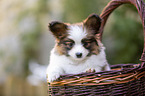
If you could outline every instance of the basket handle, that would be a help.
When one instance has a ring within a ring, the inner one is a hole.
[[[142,61],[142,66],[145,65],[145,2],[144,4],[143,0],[111,0],[108,4],[103,10],[100,16],[102,18],[102,22],[99,32],[100,30],[100,36],[99,36],[101,40],[102,38],[103,30],[107,20],[110,14],[117,8],[121,5],[124,4],[132,4],[137,8],[139,16],[140,16],[142,22],[144,34],[144,48],[140,61]]]

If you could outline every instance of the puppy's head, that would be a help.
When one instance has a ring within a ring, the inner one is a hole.
[[[101,24],[101,20],[99,16],[95,14],[91,14],[83,23],[77,24],[67,24],[60,22],[55,21],[50,23],[49,26],[50,31],[52,32],[56,39],[56,44],[55,48],[58,54],[61,55],[65,55],[75,60],[83,60],[88,57],[92,55],[93,54],[97,55],[99,52],[99,47],[97,42],[95,38],[95,35],[99,33],[99,31],[98,33]]]

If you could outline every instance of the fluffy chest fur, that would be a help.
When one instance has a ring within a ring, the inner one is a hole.
[[[77,61],[73,60],[70,58],[64,55],[60,56],[56,53],[55,54],[55,50],[54,48],[51,52],[50,62],[51,66],[50,64],[50,69],[48,69],[48,71],[53,70],[55,69],[56,70],[61,71],[62,71],[61,75],[64,74],[76,74],[80,73],[85,72],[90,69],[95,69],[96,71],[100,71],[105,70],[104,67],[105,69],[105,65],[106,67],[108,63],[107,64],[106,57],[104,51],[104,46],[101,50],[101,52],[97,55],[92,55],[81,61]],[[57,68],[58,66],[58,69],[56,69],[54,68]],[[108,70],[109,70],[109,68],[107,69],[106,70]]]

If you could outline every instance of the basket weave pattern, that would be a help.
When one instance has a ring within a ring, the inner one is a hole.
[[[145,42],[144,45],[144,49],[140,60],[141,62],[141,64],[122,64],[112,65],[111,68],[113,70],[109,71],[105,71],[94,73],[88,73],[74,74],[70,74],[61,76],[58,80],[51,83],[52,84],[48,83],[48,94],[51,96],[98,96],[104,96],[108,95],[115,96],[121,95],[122,96],[145,96],[145,63]],[[108,4],[104,9],[102,12],[103,13],[99,16],[102,18],[102,22],[99,36],[101,40],[102,38],[103,30],[107,20],[110,14],[118,7],[123,4],[130,3],[128,4],[133,4],[137,9],[140,17],[142,21],[143,29],[145,35],[145,5],[143,1],[141,0],[113,0],[108,3]]]
[[[112,71],[104,71],[96,73],[87,73],[68,75],[64,75],[59,78],[58,81],[52,82],[54,83],[49,84],[49,95],[62,96],[79,96],[86,95],[84,96],[108,95],[112,95],[110,96],[117,95],[121,95],[127,94],[125,95],[129,96],[130,94],[138,96],[139,93],[141,95],[145,94],[145,75],[144,77],[145,72],[145,68],[140,68],[140,64],[121,64],[117,65],[112,65],[111,67]]]

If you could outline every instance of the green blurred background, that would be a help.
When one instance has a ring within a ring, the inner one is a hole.
[[[88,15],[92,13],[100,14],[103,9],[107,4],[111,0],[89,0],[91,1],[85,0],[8,0],[0,0],[0,96],[47,96],[47,86],[45,72],[47,66],[49,62],[49,55],[50,51],[53,47],[54,43],[54,39],[48,30],[47,26],[49,22],[59,20],[59,21],[73,23],[80,22],[87,18]],[[135,7],[131,5],[123,5],[113,12],[110,17],[105,27],[103,38],[103,42],[106,47],[107,58],[109,63],[112,64],[135,63],[139,63],[139,59],[140,59],[143,48],[143,33],[141,21],[139,16]]]

